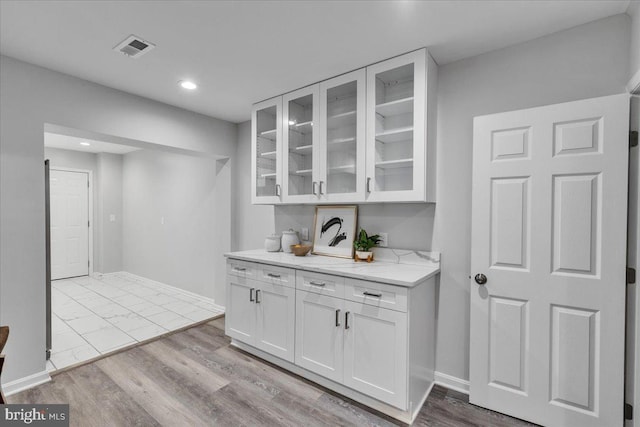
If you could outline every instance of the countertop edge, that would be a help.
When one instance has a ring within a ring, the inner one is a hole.
[[[440,273],[440,268],[433,269],[417,280],[412,282],[381,278],[364,274],[357,274],[318,267],[297,265],[279,261],[267,260],[263,260],[252,256],[244,255],[240,255],[232,253],[224,253],[225,258],[234,259],[244,261],[290,268],[297,270],[307,271],[334,275],[363,280],[368,280],[380,283],[394,285],[403,287],[412,288],[432,278]]]

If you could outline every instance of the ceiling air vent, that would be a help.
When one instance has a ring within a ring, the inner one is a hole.
[[[139,37],[134,35],[130,35],[130,36],[113,48],[113,50],[117,51],[129,57],[133,58],[137,58],[141,56],[156,47],[155,45]]]

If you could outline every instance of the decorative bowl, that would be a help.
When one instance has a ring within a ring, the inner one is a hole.
[[[296,245],[290,245],[290,248],[294,255],[299,256],[304,256],[311,250],[312,246],[310,245],[294,244]]]

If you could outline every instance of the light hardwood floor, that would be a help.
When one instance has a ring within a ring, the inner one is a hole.
[[[229,346],[229,340],[224,334],[224,317],[54,375],[51,382],[9,397],[9,403],[70,403],[70,425],[75,426],[238,426],[392,426],[400,423],[241,351]],[[414,425],[451,427],[468,426],[527,426],[531,424],[471,405],[465,395],[436,385]]]

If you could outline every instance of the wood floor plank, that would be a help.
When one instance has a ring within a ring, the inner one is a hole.
[[[9,403],[70,403],[71,425],[80,427],[105,426],[168,426],[172,427],[193,426],[305,426],[377,426],[386,427],[404,424],[231,346],[229,338],[224,335],[224,317],[159,339],[53,376],[51,382],[9,397]],[[424,427],[517,427],[534,425],[469,404],[466,395],[436,385],[413,425]]]
[[[168,389],[155,380],[159,378],[153,378],[146,375],[140,365],[136,363],[124,352],[96,361],[96,365],[124,390],[141,406],[148,412],[162,425],[171,426],[186,425],[195,426],[202,426],[209,425],[206,421],[195,416],[191,407],[186,406],[175,398],[175,394],[181,391]]]

